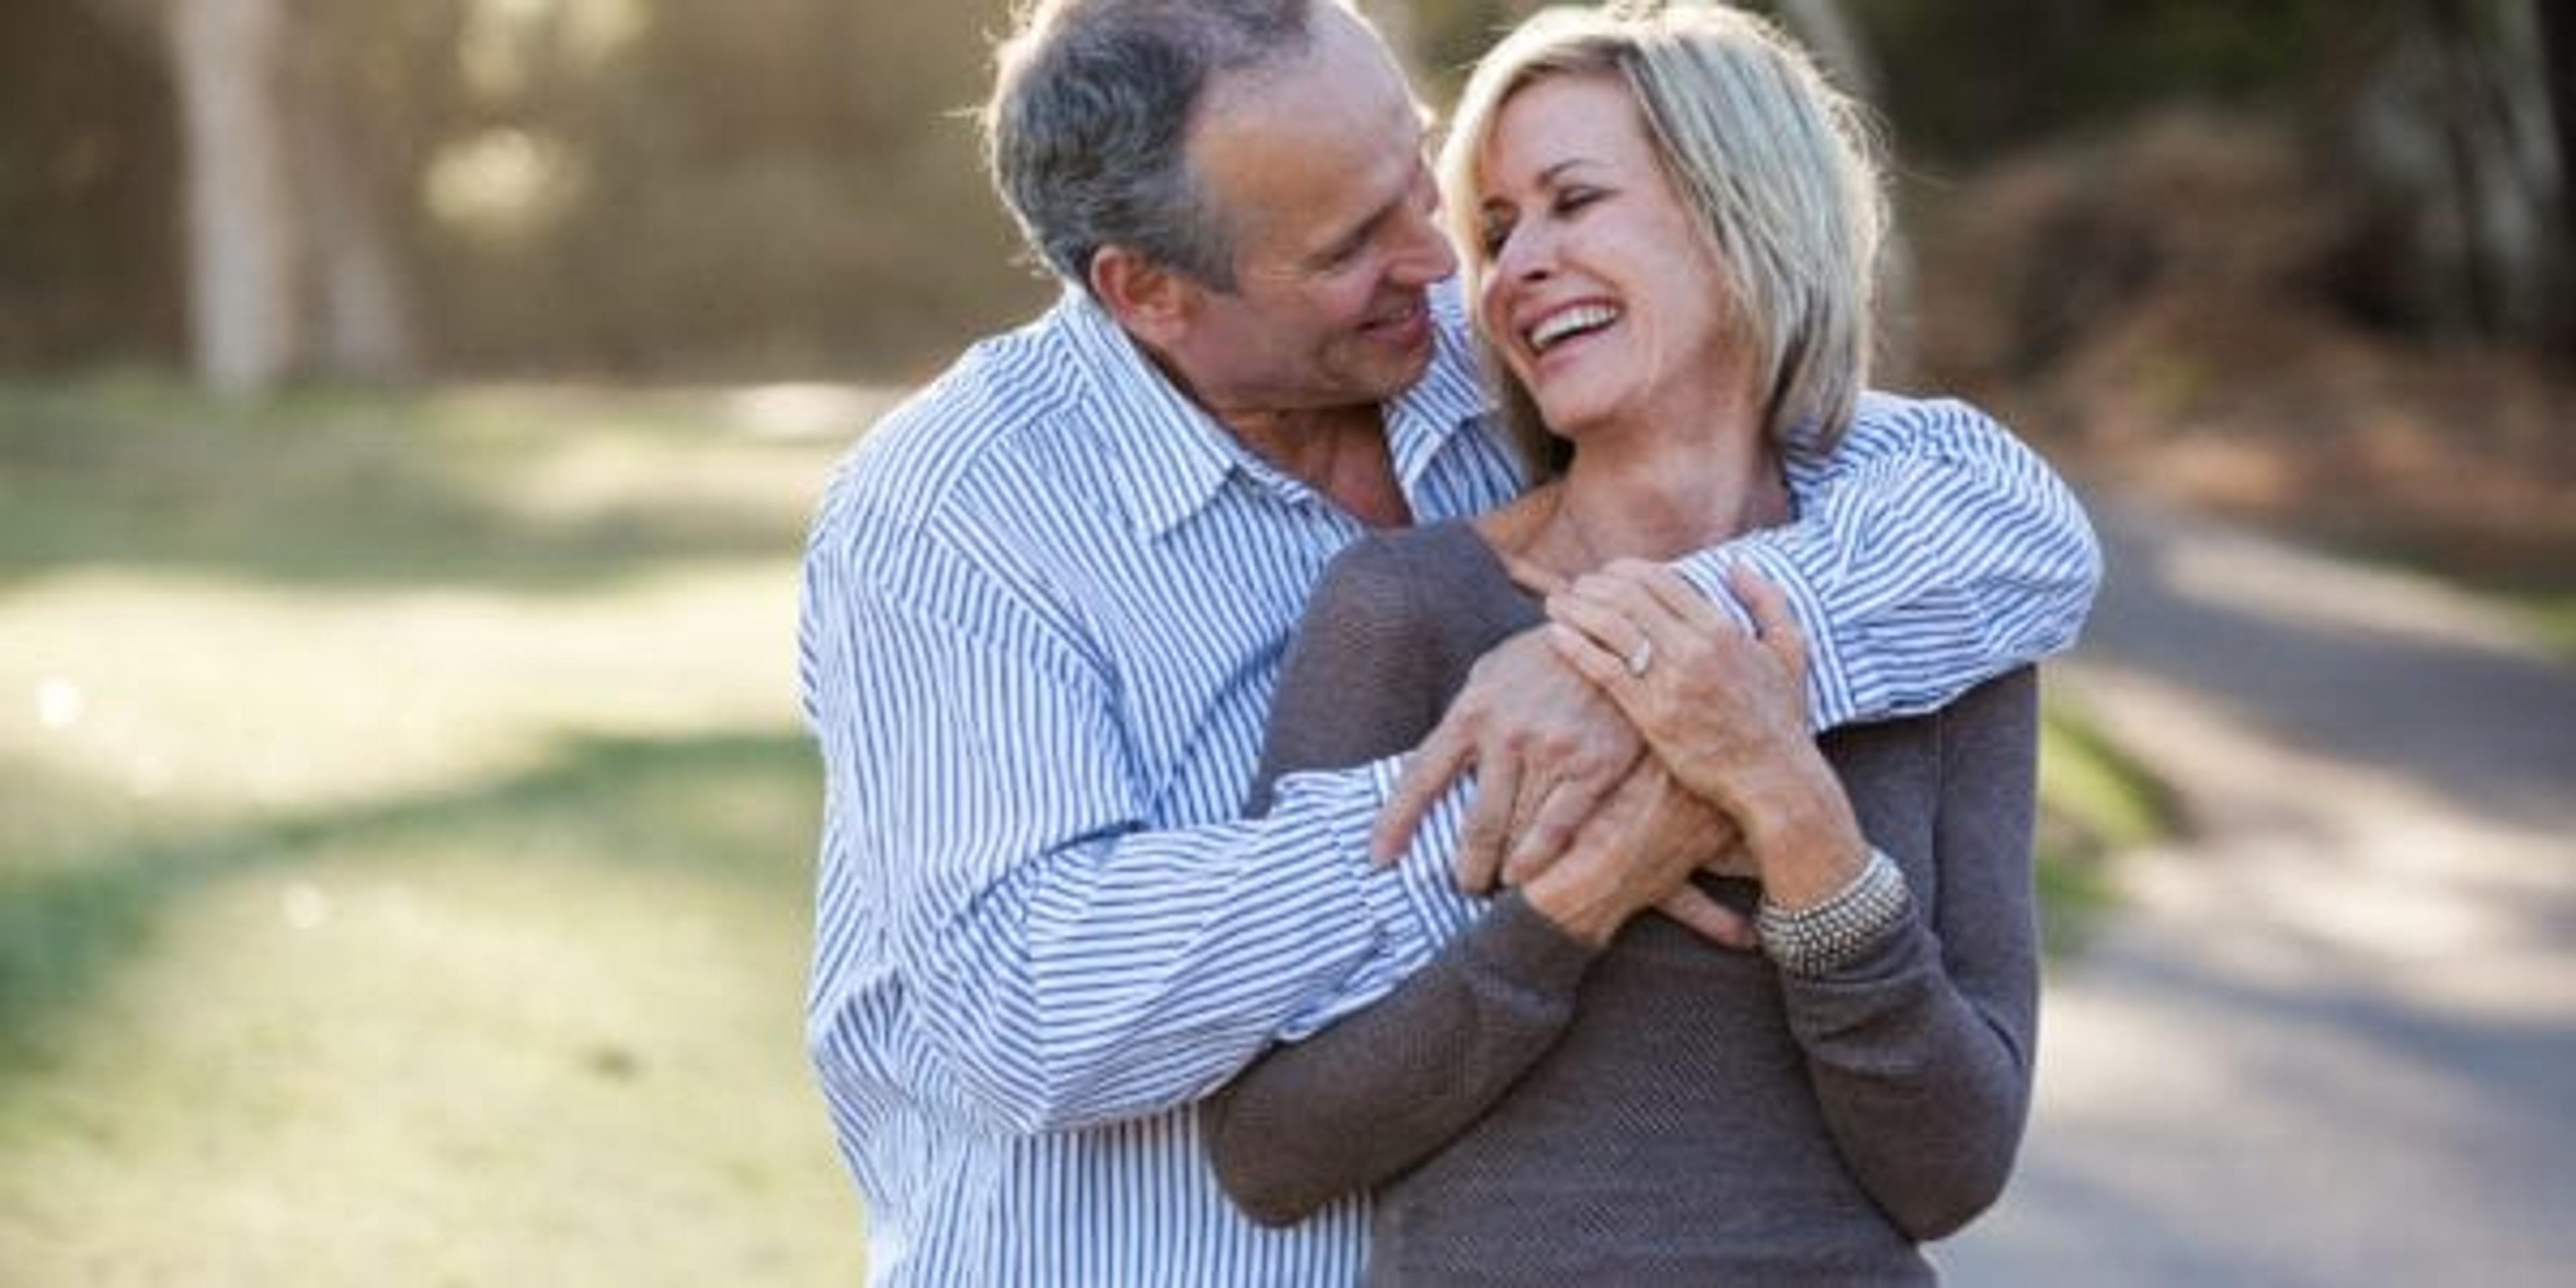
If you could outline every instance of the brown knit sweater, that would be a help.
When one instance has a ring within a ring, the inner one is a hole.
[[[1256,1219],[1286,1224],[1350,1189],[1375,1188],[1369,1282],[1382,1284],[1877,1283],[1933,1280],[1916,1243],[1956,1231],[2000,1193],[2027,1116],[2037,980],[2030,841],[2036,724],[2036,680],[2027,668],[1980,687],[1933,715],[1836,730],[1822,740],[1872,843],[1900,863],[1914,899],[1914,921],[1864,960],[1821,980],[1785,976],[1761,956],[1718,949],[1657,915],[1637,918],[1595,957],[1512,895],[1393,995],[1302,1043],[1276,1048],[1209,1103],[1204,1121],[1213,1161],[1230,1192]],[[1254,802],[1285,772],[1358,763],[1415,746],[1483,651],[1542,618],[1470,526],[1449,524],[1377,534],[1340,556],[1319,587],[1283,678]],[[1748,907],[1751,887],[1723,881],[1719,896]]]

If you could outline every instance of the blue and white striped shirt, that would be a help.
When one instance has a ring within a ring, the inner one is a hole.
[[[1382,995],[1474,914],[1445,878],[1455,798],[1396,872],[1372,870],[1363,850],[1393,767],[1297,777],[1267,818],[1239,819],[1285,643],[1321,566],[1361,529],[1331,502],[1253,456],[1172,387],[1089,300],[1071,290],[1042,320],[980,345],[876,428],[831,483],[809,542],[800,639],[804,697],[828,776],[808,1039],[841,1146],[867,1201],[872,1280],[889,1284],[1326,1284],[1355,1282],[1364,1252],[1365,1200],[1351,1199],[1288,1231],[1257,1228],[1233,1209],[1203,1161],[1193,1103],[1279,1036],[1301,1034]],[[1799,520],[1684,561],[1704,589],[1740,558],[1786,589],[1810,636],[1818,723],[1929,708],[2000,669],[2065,646],[2088,606],[2099,563],[2082,513],[2052,473],[1999,426],[1965,406],[1873,397],[1836,458],[1791,472]],[[1425,380],[1386,407],[1393,461],[1414,514],[1427,521],[1490,509],[1515,495],[1521,477],[1479,391],[1454,295],[1442,292],[1437,356]]]

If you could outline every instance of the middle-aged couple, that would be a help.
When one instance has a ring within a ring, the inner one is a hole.
[[[1043,318],[982,343],[875,429],[830,486],[808,548],[800,662],[828,777],[809,1040],[837,1134],[866,1200],[872,1279],[888,1284],[1149,1284],[1907,1282],[1935,1276],[1921,1249],[1990,1205],[2008,1175],[2029,1103],[2036,979],[2030,864],[2035,660],[2072,640],[2099,576],[2090,529],[2064,485],[2006,431],[1969,407],[1863,392],[1883,199],[1848,103],[1771,27],[1723,6],[1678,4],[1541,14],[1478,65],[1432,175],[1423,114],[1379,36],[1336,0],[1042,0],[1002,47],[986,122],[996,186],[1066,289]]]

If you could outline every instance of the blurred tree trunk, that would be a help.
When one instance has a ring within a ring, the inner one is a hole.
[[[261,392],[299,370],[374,378],[406,377],[418,368],[418,348],[397,226],[383,206],[382,191],[407,188],[406,182],[382,183],[362,98],[347,77],[347,33],[291,0],[159,0],[155,14],[174,75],[187,163],[187,244],[193,350],[200,379],[226,392]],[[107,8],[133,11],[149,0],[99,0]]]
[[[2559,3],[2541,3],[2536,6],[2540,37],[2540,67],[2548,98],[2550,133],[2554,146],[2557,213],[2557,281],[2551,295],[2557,306],[2555,340],[2563,348],[2576,353],[2576,15]]]
[[[418,359],[403,261],[396,244],[395,227],[380,204],[376,172],[349,95],[333,80],[332,51],[305,47],[286,81],[289,101],[299,105],[292,126],[294,195],[307,216],[305,244],[298,248],[303,259],[312,352],[306,355],[319,369],[335,374],[387,380],[415,375]]]
[[[1862,29],[1851,20],[1840,0],[1782,0],[1778,7],[1783,24],[1819,61],[1844,92],[1868,106],[1892,151],[1893,127],[1886,117],[1883,83],[1877,63]],[[1915,264],[1901,223],[1891,221],[1882,251],[1875,384],[1909,381],[1915,373]]]
[[[2567,329],[2564,293],[2569,270],[2563,141],[2555,136],[2552,105],[2568,91],[2550,84],[2549,51],[2542,48],[2546,5],[2529,0],[2422,0],[2421,14],[2432,64],[2430,101],[2443,153],[2458,310],[2479,332],[2533,340]]]
[[[174,77],[187,170],[186,215],[193,353],[200,377],[225,392],[256,392],[274,385],[291,367],[299,330],[292,254],[295,210],[278,77],[284,18],[280,0],[168,0],[160,15]]]

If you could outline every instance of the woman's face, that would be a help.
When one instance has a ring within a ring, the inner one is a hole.
[[[1703,424],[1715,408],[1741,400],[1745,381],[1729,323],[1728,292],[1718,261],[1661,166],[1625,83],[1608,75],[1555,74],[1521,88],[1499,109],[1480,156],[1473,201],[1480,233],[1472,249],[1485,269],[1476,309],[1488,338],[1530,392],[1552,431],[1579,441],[1628,428]]]

